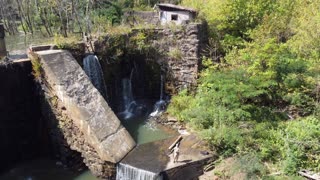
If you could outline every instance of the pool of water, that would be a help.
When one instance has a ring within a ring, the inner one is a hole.
[[[25,35],[24,33],[20,33],[16,35],[6,35],[6,37],[5,38],[7,51],[11,52],[12,51],[25,51],[31,44],[35,45],[48,44],[52,44],[52,43],[54,40],[54,38],[50,37],[46,37],[39,33]]]
[[[168,138],[173,136],[175,134],[171,130],[167,128],[157,124],[152,121],[148,120],[144,120],[146,121],[135,121],[131,122],[123,123],[126,128],[129,132],[136,142],[138,144],[142,144]]]
[[[138,144],[143,144],[172,137],[178,133],[175,132],[169,128],[159,124],[155,122],[155,121],[150,115],[154,109],[154,107],[155,101],[147,100],[138,100],[134,102],[136,102],[137,110],[131,112],[123,113],[125,112],[118,113],[118,117],[121,121],[124,126],[136,142]]]
[[[92,175],[90,171],[88,170],[87,170],[83,172],[79,175],[74,178],[74,180],[99,180],[99,179]]]
[[[0,180],[99,180],[91,174],[90,171],[86,170],[87,171],[75,173],[65,168],[55,161],[48,158],[42,158],[44,159],[39,159],[28,161],[25,162],[17,165],[16,167],[1,175],[0,176]]]
[[[43,158],[45,159],[38,159],[29,161],[19,164],[14,168],[8,171],[4,174],[0,175],[0,180],[100,180],[93,176],[89,170],[86,170],[81,172],[75,173],[65,168],[55,161],[54,160]],[[156,123],[147,117],[143,117],[128,119],[123,122],[124,125],[138,144],[143,144],[175,136],[175,132],[167,128]]]

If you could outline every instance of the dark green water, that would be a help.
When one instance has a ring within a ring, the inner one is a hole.
[[[10,170],[2,175],[0,175],[0,180],[99,180],[93,176],[88,170],[84,171],[85,172],[74,173],[66,169],[61,166],[56,164],[56,161],[49,159],[43,158],[45,159],[39,159],[28,161],[25,162],[18,165],[14,168]]]
[[[74,173],[64,168],[60,165],[56,165],[56,161],[49,159],[35,159],[37,160],[27,161],[18,165],[4,174],[0,176],[0,180],[99,180],[91,174],[89,170],[83,171],[85,172]],[[138,144],[143,144],[157,140],[165,139],[172,136],[174,134],[171,130],[154,123],[146,121],[146,119],[137,118],[128,122],[126,122],[125,125],[130,133],[134,138]]]
[[[136,142],[138,144],[143,144],[172,137],[175,133],[171,130],[165,127],[159,125],[152,121],[147,121],[143,118],[137,118],[135,119],[129,119],[132,121],[123,122],[123,124],[129,132]]]

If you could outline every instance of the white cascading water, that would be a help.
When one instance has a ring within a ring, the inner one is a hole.
[[[134,70],[133,68],[130,74],[130,79],[126,78],[122,79],[122,83],[123,91],[122,90],[123,96],[124,106],[125,110],[129,110],[132,103],[135,103],[133,96],[132,89],[132,81]]]
[[[159,115],[165,110],[166,102],[163,98],[163,90],[164,78],[162,74],[161,77],[160,92],[160,97],[159,101],[158,101],[155,103],[153,112],[149,115],[152,117],[154,117]]]
[[[130,79],[126,78],[122,79],[122,92],[124,111],[121,112],[120,111],[119,116],[126,120],[131,118],[134,117],[142,106],[139,105],[134,99],[132,91],[132,81],[134,70],[133,68],[130,75]]]
[[[123,99],[124,111],[122,112],[121,113],[124,118],[124,119],[128,119],[132,117],[134,115],[133,112],[136,105],[136,103],[133,98],[132,92],[132,88],[130,79],[126,78],[124,79],[122,79],[122,88]]]
[[[97,57],[98,56],[92,55],[87,55],[83,60],[84,71],[90,79],[92,83],[104,98],[107,99],[107,91],[103,73],[101,66]]]
[[[162,176],[156,173],[155,173],[141,169],[125,164],[119,163],[117,166],[117,171],[116,180],[161,180],[163,179]]]

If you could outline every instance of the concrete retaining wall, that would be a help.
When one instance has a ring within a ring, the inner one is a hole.
[[[69,52],[61,50],[45,50],[47,51],[32,52],[29,54],[31,58],[41,64],[42,78],[45,88],[50,89],[62,103],[67,115],[81,132],[87,141],[93,148],[101,159],[108,162],[117,163],[135,146],[135,142],[120,122],[98,91],[94,87],[87,76]]]

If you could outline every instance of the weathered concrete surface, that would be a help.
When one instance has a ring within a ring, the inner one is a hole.
[[[184,136],[180,144],[179,149],[180,153],[179,158],[177,163],[173,163],[173,155],[168,149],[170,145],[174,142],[177,137],[167,139],[153,142],[141,145],[139,145],[124,158],[120,163],[128,164],[134,167],[156,173],[161,173],[165,179],[176,180],[188,180],[195,179],[203,173],[203,165],[212,157],[212,153],[206,151],[207,147],[205,146],[204,142],[194,135],[190,135],[188,136]]]
[[[84,135],[85,138],[98,154],[101,159],[109,162],[116,163],[120,161],[136,144],[125,128],[123,127],[118,119],[98,91],[92,84],[87,76],[76,61],[68,51],[58,50],[37,51],[35,55],[40,61],[42,70],[44,71],[46,81],[56,94],[59,100],[61,100],[66,110],[69,117]]]

